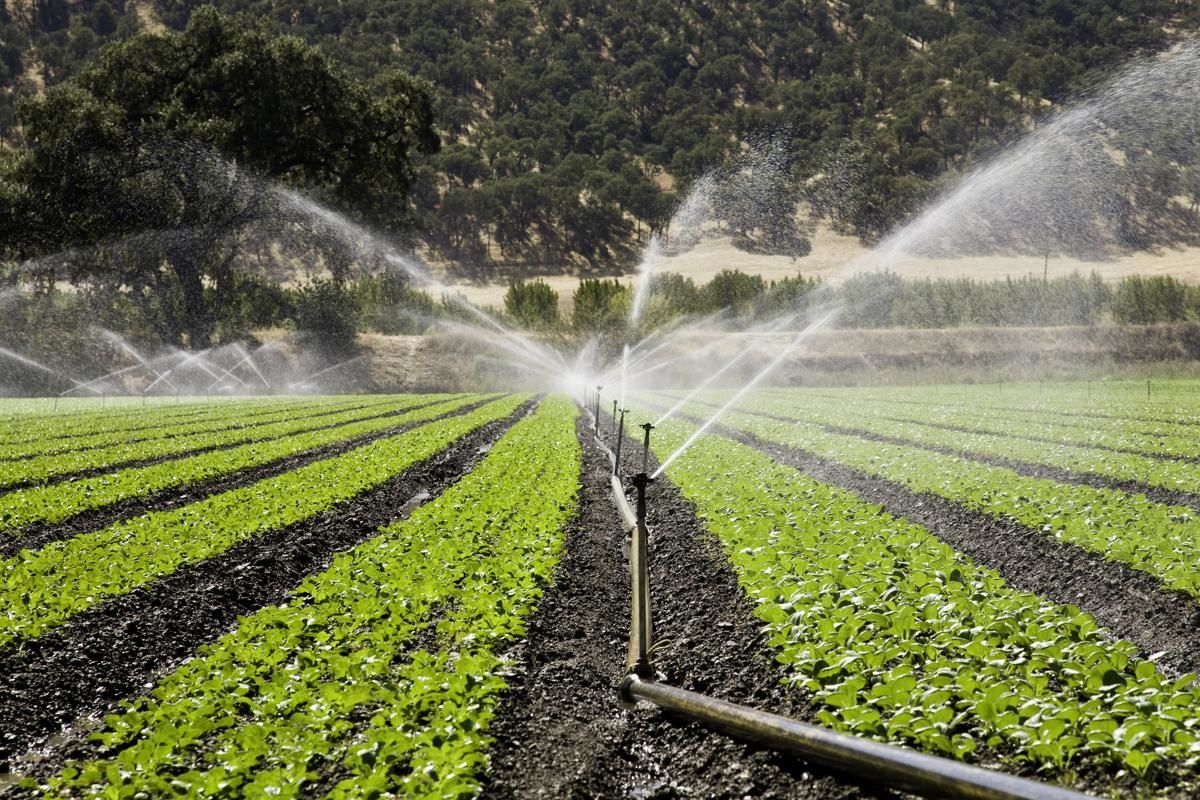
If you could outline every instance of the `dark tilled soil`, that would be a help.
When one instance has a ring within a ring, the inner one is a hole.
[[[580,436],[586,449],[579,512],[568,528],[566,546],[553,583],[529,623],[526,641],[514,652],[519,669],[489,731],[496,737],[483,796],[499,798],[861,798],[893,795],[870,793],[783,755],[743,743],[695,723],[670,717],[649,706],[626,712],[618,705],[617,688],[623,676],[629,626],[630,583],[620,522],[609,493],[609,464],[581,421]],[[812,707],[781,683],[786,673],[772,659],[748,601],[718,543],[700,525],[693,509],[666,480],[651,487],[651,571],[658,668],[671,684],[803,719],[812,717]],[[627,441],[628,463],[640,459],[640,448]]]
[[[1031,529],[1010,518],[998,518],[971,510],[936,495],[914,492],[902,484],[882,479],[797,449],[775,444],[718,424],[712,431],[760,450],[781,463],[793,466],[816,480],[851,491],[868,502],[878,504],[893,516],[906,519],[931,531],[939,539],[980,564],[998,571],[1010,585],[1059,603],[1070,603],[1089,613],[1114,634],[1137,645],[1146,654],[1165,653],[1155,661],[1174,673],[1200,672],[1200,603],[1188,594],[1164,587],[1156,577]],[[700,420],[680,415],[694,423]]]
[[[43,486],[80,480],[106,475],[119,470],[143,468],[163,463],[236,448],[251,444],[270,442],[296,435],[334,428],[350,422],[336,422],[316,425],[288,434],[279,434],[227,443],[196,447],[191,449],[138,459],[115,462],[54,475],[44,479],[25,481],[8,485],[0,489],[0,495],[32,486]],[[440,401],[432,402],[402,409],[393,409],[355,419],[353,423],[401,415]],[[318,420],[337,411],[315,415],[310,418]]]
[[[31,525],[12,535],[0,535],[0,558],[11,557],[24,549],[34,550],[52,542],[91,533],[123,520],[134,518],[147,513],[174,509],[220,493],[244,487],[256,482],[280,475],[318,461],[338,456],[379,439],[397,435],[416,426],[472,411],[487,401],[481,401],[452,410],[429,421],[404,424],[315,448],[283,459],[179,487],[172,487],[150,495],[138,496],[87,511],[55,523]]]
[[[231,628],[239,617],[282,600],[305,576],[325,568],[336,554],[371,538],[382,524],[402,518],[473,468],[493,441],[537,404],[530,400],[508,418],[489,423],[442,452],[371,491],[295,525],[240,544],[215,557],[182,568],[156,582],[81,613],[65,625],[35,639],[0,650],[0,772],[19,766],[20,770],[40,774],[65,758],[90,754],[82,733],[121,699],[135,695],[157,677],[189,657],[199,645],[214,640]],[[67,739],[17,766],[15,759],[70,724]]]

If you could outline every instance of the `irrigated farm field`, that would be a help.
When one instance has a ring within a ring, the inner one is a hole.
[[[870,786],[870,776],[833,774],[646,707],[624,710],[617,701],[629,634],[630,590],[624,527],[608,493],[611,468],[594,436],[594,418],[565,396],[463,394],[276,399],[110,406],[16,402],[0,406],[0,795],[67,797],[897,797]],[[670,684],[893,744],[1111,797],[1193,797],[1200,785],[1200,400],[1194,382],[847,389],[765,389],[744,397],[688,449],[676,452],[732,393],[643,392],[631,398],[621,475],[642,469],[641,423],[671,414],[652,431],[647,472],[667,464],[647,493],[655,668]],[[601,414],[600,440],[613,446],[612,418]]]

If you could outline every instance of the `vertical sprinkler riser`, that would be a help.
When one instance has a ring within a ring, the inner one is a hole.
[[[648,474],[648,458],[650,450],[650,433],[655,427],[652,423],[646,422],[641,427],[644,431],[644,437],[642,465],[642,474]]]
[[[621,455],[624,432],[624,423],[626,414],[629,409],[620,409],[620,416],[617,431],[614,452],[615,450],[613,469],[613,475],[617,477],[620,473]]]
[[[599,436],[600,402],[600,398],[603,386],[598,385],[596,388],[594,408],[594,433]]]
[[[653,680],[656,674],[651,661],[653,641],[653,630],[650,600],[648,557],[647,496],[646,489],[653,480],[644,470],[631,478],[637,493],[635,512],[637,522],[631,531],[630,566],[633,591],[631,636],[627,668],[629,672],[643,679]]]

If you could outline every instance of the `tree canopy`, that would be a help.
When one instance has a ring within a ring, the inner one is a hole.
[[[215,0],[223,11],[244,11],[276,32],[296,35],[330,55],[366,83],[396,65],[435,87],[431,109],[447,147],[417,159],[411,182],[419,231],[430,250],[449,259],[486,265],[494,261],[621,262],[667,223],[674,202],[698,176],[736,156],[742,143],[763,130],[785,131],[794,179],[807,190],[799,200],[839,229],[872,242],[908,218],[953,175],[1017,136],[1072,95],[1133,55],[1159,52],[1200,21],[1200,9],[1170,0],[646,0],[601,3],[596,0],[347,0],[334,4],[295,0]],[[33,0],[0,10],[0,82],[21,95],[75,75],[102,42],[129,36],[140,24],[130,6],[111,0]],[[793,232],[734,222],[729,226],[743,247],[801,255],[805,244]],[[257,141],[287,131],[233,126],[201,131],[206,141],[262,151]],[[209,7],[191,0],[154,0],[152,10],[169,29],[180,30]],[[1177,168],[1173,180],[1155,178],[1135,201],[1148,208],[1196,182]],[[259,56],[205,66],[201,74],[214,79],[254,76]],[[337,170],[338,155],[382,154],[369,139],[328,155]],[[290,171],[294,153],[285,146],[262,169]],[[1172,156],[1144,165],[1149,174],[1190,162]],[[347,179],[351,194],[372,176],[362,172]],[[222,92],[211,83],[199,102],[219,101]],[[0,94],[0,130],[6,127],[6,96]],[[1136,245],[1145,238],[1134,230],[1122,239]]]
[[[1,186],[0,223],[9,255],[28,257],[64,251],[64,248],[100,248],[83,257],[67,249],[59,258],[70,270],[130,287],[135,296],[178,296],[178,312],[164,323],[193,346],[206,344],[228,300],[235,259],[257,238],[262,243],[282,234],[289,206],[304,203],[260,179],[261,175],[292,185],[381,227],[399,226],[408,219],[408,192],[414,179],[414,155],[437,150],[438,140],[432,126],[431,96],[424,84],[400,72],[393,72],[376,88],[346,74],[331,58],[296,37],[275,36],[247,17],[230,17],[210,8],[198,10],[181,33],[141,34],[102,50],[95,62],[73,79],[29,100],[19,110],[27,148],[9,160]],[[327,248],[324,256],[337,275],[337,247]]]

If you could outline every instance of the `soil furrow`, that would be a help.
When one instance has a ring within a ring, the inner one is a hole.
[[[241,415],[236,422],[197,432],[179,432],[156,436],[146,435],[122,440],[120,444],[129,445],[154,440],[164,441],[198,433],[213,434],[250,428],[265,424],[273,424],[279,420],[263,422],[254,418],[284,413],[278,409],[270,411]],[[69,447],[58,451],[12,456],[0,453],[0,462],[24,461],[47,456],[61,456],[71,453],[80,453],[113,446],[114,442],[103,442],[74,448]],[[341,406],[309,414],[300,413],[301,417],[313,419],[338,413],[348,412],[364,408],[371,404]],[[290,412],[302,412],[313,409],[313,406],[303,406],[287,410]]]
[[[0,497],[8,493],[33,486],[47,486],[106,475],[119,471],[148,467],[158,464],[232,449],[253,444],[260,444],[284,439],[294,436],[326,430],[347,424],[364,422],[407,413],[440,401],[432,401],[421,405],[392,410],[347,421],[317,425],[288,433],[197,447],[187,450],[127,461],[120,461],[53,475],[43,479],[26,480],[0,487]]]
[[[1155,502],[1176,506],[1188,507],[1200,513],[1200,494],[1150,485],[1140,481],[1113,478],[1094,473],[1082,472],[1016,459],[1012,459],[932,444],[910,439],[878,433],[855,427],[812,422],[810,423],[830,432],[881,443],[913,448],[1008,469],[1027,477],[1050,480],[1060,483],[1120,491],[1132,494],[1140,494]],[[737,408],[737,412],[788,423],[806,422],[805,420],[759,411]],[[713,404],[701,401],[693,401],[698,405],[716,408]]]
[[[150,682],[191,655],[199,645],[214,640],[234,625],[238,617],[283,600],[304,577],[326,567],[335,555],[373,537],[384,524],[406,517],[415,507],[432,498],[477,464],[488,447],[537,404],[532,399],[507,418],[491,422],[438,454],[372,490],[302,522],[241,543],[213,558],[183,567],[160,580],[84,612],[53,631],[0,652],[0,769],[14,766],[14,758],[70,724],[71,733],[45,753],[33,753],[21,769],[39,773],[68,757],[89,755],[82,734],[118,701],[145,689]]]
[[[821,425],[828,431],[886,444],[917,448],[944,455],[961,458],[1008,469],[1027,477],[1051,480],[1057,483],[1086,486],[1143,495],[1152,501],[1168,505],[1189,507],[1200,513],[1200,494],[1154,486],[1138,481],[1108,477],[1094,473],[1075,471],[1032,462],[923,443],[905,438],[886,435],[854,427],[831,425]]]
[[[957,425],[924,420],[916,420],[886,416],[883,419],[902,424],[916,424],[938,429],[975,435],[995,436],[1048,444],[1054,446],[1064,446],[1083,449],[1104,451],[1119,454],[1130,455],[1163,461],[1195,464],[1200,463],[1200,457],[1153,452],[1130,447],[1125,447],[1089,442],[1081,442],[1057,439],[1023,433],[1004,433],[962,425]]]
[[[244,487],[256,482],[280,475],[318,461],[338,456],[382,438],[397,435],[415,426],[470,412],[488,401],[481,400],[426,421],[405,424],[332,443],[261,465],[181,486],[171,487],[149,495],[132,497],[98,508],[91,509],[58,522],[28,526],[17,533],[6,536],[0,535],[0,558],[11,557],[24,549],[34,550],[52,542],[75,537],[100,530],[112,524],[148,513],[170,510],[228,491]],[[424,406],[407,409],[413,411]]]
[[[629,573],[624,557],[621,525],[609,495],[609,465],[582,418],[578,429],[585,455],[579,511],[568,527],[565,549],[553,583],[528,623],[526,640],[514,650],[517,671],[489,731],[496,739],[483,796],[496,798],[675,797],[852,798],[879,796],[835,779],[792,758],[732,739],[696,723],[670,717],[649,706],[626,712],[617,703],[617,687],[623,675],[629,623]],[[692,508],[665,479],[652,487],[650,549],[658,667],[672,684],[802,718],[812,718],[812,707],[781,682],[787,673],[773,661],[751,607],[718,543],[700,525]],[[627,467],[640,461],[640,448],[629,439]]]
[[[1001,574],[1009,585],[1061,604],[1072,604],[1087,612],[1117,637],[1133,642],[1146,654],[1164,653],[1155,662],[1173,673],[1200,672],[1200,601],[1183,592],[1168,588],[1153,576],[1032,529],[1008,517],[1000,518],[977,512],[937,495],[915,492],[900,483],[870,475],[821,456],[776,443],[719,424],[712,427],[713,432],[759,450],[821,482],[849,491],[868,502],[880,505],[888,514],[920,525],[949,546]],[[697,424],[699,419],[680,414],[680,418]]]

